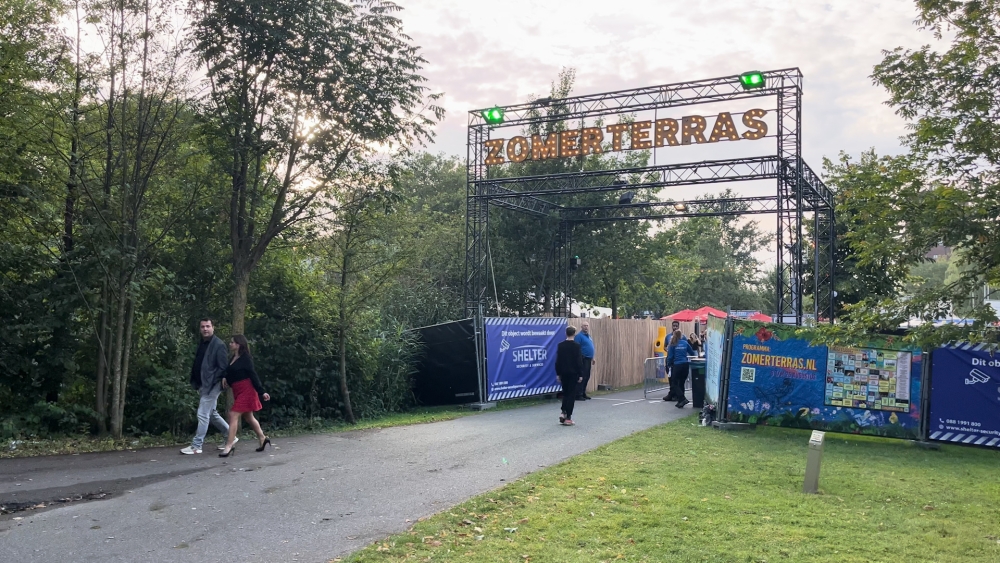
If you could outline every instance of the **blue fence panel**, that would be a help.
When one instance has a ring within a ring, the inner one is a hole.
[[[928,436],[931,440],[1000,448],[1000,356],[986,349],[966,344],[937,348],[932,355],[930,403],[928,426]]]
[[[913,439],[920,438],[922,357],[919,350],[906,350],[892,345],[891,336],[868,347],[847,348],[810,345],[809,340],[798,335],[795,327],[736,320],[733,338],[726,413],[731,421]]]
[[[557,392],[562,389],[555,375],[555,359],[557,346],[565,337],[567,322],[565,318],[491,318],[485,318],[487,358],[487,400],[491,401]]]

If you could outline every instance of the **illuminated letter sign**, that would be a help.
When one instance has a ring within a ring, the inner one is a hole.
[[[516,136],[510,139],[491,139],[483,142],[487,150],[484,165],[491,166],[512,162],[516,163],[528,160],[545,160],[576,157],[605,152],[604,140],[610,135],[610,151],[637,150],[646,150],[656,147],[714,143],[723,141],[758,140],[765,137],[768,131],[767,123],[761,120],[768,112],[762,109],[752,109],[742,114],[742,123],[747,129],[740,133],[730,112],[722,112],[715,116],[709,129],[709,118],[699,115],[686,116],[678,120],[669,118],[607,125],[603,128],[591,127],[554,132],[545,136],[535,134],[530,137]]]

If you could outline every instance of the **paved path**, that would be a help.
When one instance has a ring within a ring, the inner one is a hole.
[[[632,433],[691,414],[692,408],[678,409],[670,403],[643,400],[641,390],[612,394],[577,404],[576,427],[558,426],[558,403],[501,411],[487,412],[450,421],[388,429],[305,436],[279,440],[276,449],[257,454],[244,440],[232,459],[217,458],[213,449],[199,456],[181,456],[176,448],[7,460],[0,460],[0,503],[46,501],[76,494],[110,492],[107,499],[66,504],[53,509],[21,512],[0,517],[0,545],[4,561],[134,562],[285,561],[324,562],[409,527],[414,521],[533,472]]]

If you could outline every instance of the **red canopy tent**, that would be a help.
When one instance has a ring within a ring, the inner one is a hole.
[[[676,321],[685,322],[695,321],[696,319],[705,321],[709,315],[724,318],[728,315],[724,312],[714,308],[706,306],[697,310],[685,309],[662,318]]]
[[[692,321],[697,314],[696,312],[690,309],[685,309],[664,317],[660,320],[675,320],[681,322],[688,322]]]
[[[727,318],[727,313],[717,309],[707,306],[706,306],[694,311],[696,317],[700,317],[707,320],[707,316],[710,315],[720,318]]]
[[[772,316],[766,315],[758,312],[746,318],[749,320],[765,322],[773,322]]]

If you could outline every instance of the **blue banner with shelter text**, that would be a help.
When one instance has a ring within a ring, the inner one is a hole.
[[[1000,355],[968,344],[940,347],[932,354],[930,403],[928,426],[928,436],[930,440],[1000,448]]]
[[[567,323],[566,318],[523,318],[519,317],[501,318],[485,318],[487,369],[487,400],[492,401],[556,392],[562,390],[555,373],[555,358],[558,344],[566,338],[565,334]]]

